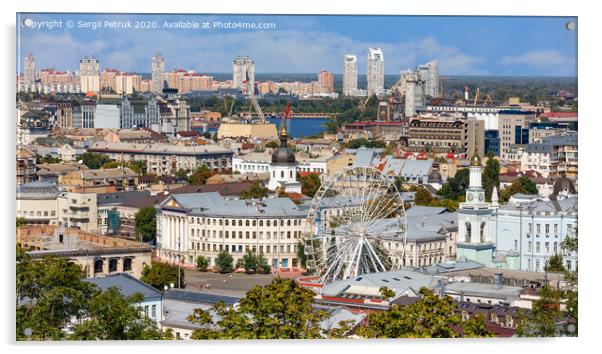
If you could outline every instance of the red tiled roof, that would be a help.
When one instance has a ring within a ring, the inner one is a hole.
[[[543,113],[543,116],[549,118],[561,118],[576,117],[578,116],[578,112],[551,112],[547,113]]]

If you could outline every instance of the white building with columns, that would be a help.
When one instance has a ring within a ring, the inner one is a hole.
[[[263,255],[273,268],[297,268],[301,266],[297,255],[299,244],[303,242],[306,229],[306,212],[293,203],[289,198],[269,198],[261,201],[239,200],[227,200],[216,192],[173,195],[157,206],[157,243],[161,260],[173,263],[179,263],[185,266],[194,267],[198,256],[204,256],[209,262],[210,267],[216,266],[215,261],[219,252],[224,250],[231,254],[234,259],[234,264],[248,252]]]

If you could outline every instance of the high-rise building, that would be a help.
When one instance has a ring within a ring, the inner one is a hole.
[[[436,60],[432,60],[429,62],[418,66],[417,70],[421,79],[425,82],[425,94],[432,97],[439,97],[439,83],[438,64]]]
[[[382,94],[384,91],[384,58],[383,54],[382,49],[378,48],[368,48],[367,73],[367,91],[368,95],[378,94]]]
[[[405,117],[412,117],[416,115],[418,110],[421,110],[425,108],[425,98],[424,81],[419,78],[419,74],[412,72],[411,74],[407,74],[404,76],[405,84],[404,82],[405,103],[405,111],[404,113]]]
[[[24,80],[25,84],[32,84],[35,82],[36,78],[36,60],[33,55],[34,54],[28,53],[24,59]]]
[[[520,144],[528,144],[528,127],[530,123],[536,121],[535,112],[518,110],[503,110],[499,112],[498,124],[499,128],[500,150],[500,156],[502,160],[508,159],[508,155],[513,145]]]
[[[249,82],[252,88],[255,84],[254,69],[254,63],[250,56],[236,56],[233,62],[233,88],[241,89],[244,92],[246,92],[246,87],[243,82],[246,78],[248,73]]]
[[[357,57],[354,55],[345,55],[343,58],[343,95],[349,96],[354,94],[357,90],[358,73],[357,70]]]
[[[334,92],[334,74],[331,72],[326,71],[323,71],[319,72],[318,77],[319,93],[329,94],[333,92]]]
[[[151,69],[152,88],[152,92],[161,93],[163,88],[162,75],[165,70],[165,61],[160,53],[155,53],[152,58]]]
[[[80,61],[79,73],[80,81],[81,91],[85,93],[89,92],[98,93],[100,90],[100,77],[99,62],[96,57],[90,57],[84,56]]]

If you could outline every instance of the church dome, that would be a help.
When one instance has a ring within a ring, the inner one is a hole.
[[[296,160],[294,152],[289,146],[288,148],[287,139],[287,132],[284,126],[280,133],[280,139],[281,143],[279,147],[273,152],[271,162],[278,164],[295,164]]]
[[[552,200],[556,200],[565,198],[570,195],[574,195],[577,194],[576,189],[573,182],[568,178],[566,176],[562,176],[556,180],[553,187],[553,191],[549,198]]]

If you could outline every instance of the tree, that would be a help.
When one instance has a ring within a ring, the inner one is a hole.
[[[188,178],[189,183],[195,185],[204,185],[209,178],[215,174],[205,165],[202,165],[202,166],[196,169]]]
[[[80,340],[161,339],[162,335],[153,321],[143,315],[137,305],[143,298],[141,294],[124,298],[116,287],[103,292],[91,283],[81,280],[84,275],[79,266],[68,259],[48,256],[40,260],[32,260],[22,248],[17,248],[16,283],[16,330],[17,340]]]
[[[56,163],[60,163],[61,161],[61,159],[57,157],[52,157],[51,155],[47,154],[45,156],[41,156],[36,154],[36,164],[42,164],[47,163],[51,164]]]
[[[364,146],[368,148],[385,148],[387,144],[385,142],[376,140],[370,140],[363,138],[358,138],[360,139],[355,139],[351,140],[345,144],[345,148],[346,147],[350,149],[356,149],[362,147],[360,146]]]
[[[485,192],[485,196],[487,200],[491,200],[492,192],[495,186],[499,189],[499,183],[500,165],[498,160],[494,158],[494,154],[490,152],[487,156],[488,158],[485,167],[483,171],[483,185]]]
[[[268,195],[269,189],[264,187],[260,182],[256,182],[247,190],[241,192],[239,197],[241,198],[239,199],[262,199],[267,197]]]
[[[26,225],[26,221],[24,217],[16,217],[16,226],[17,228],[22,226]]]
[[[416,206],[417,205],[428,205],[433,201],[433,197],[429,191],[425,188],[423,187],[419,187],[416,192],[415,199]]]
[[[193,332],[191,339],[300,339],[323,338],[323,332],[319,323],[329,315],[325,311],[312,309],[314,293],[301,287],[294,280],[283,278],[276,278],[269,284],[263,287],[255,286],[241,299],[238,308],[227,307],[221,302],[208,311],[197,308],[188,320],[202,327]],[[218,320],[214,322],[210,313],[216,313]]]
[[[141,209],[136,213],[135,218],[135,226],[136,234],[137,238],[144,242],[148,242],[156,240],[156,209],[153,207],[147,207]]]
[[[392,298],[396,295],[395,291],[385,286],[384,286],[379,289],[379,293],[380,293],[382,297],[388,300]]]
[[[68,335],[65,329],[70,325],[73,318],[80,318],[85,311],[87,302],[98,290],[90,283],[82,281],[82,269],[75,263],[65,258],[47,257],[41,260],[31,260],[22,250],[18,255],[16,270],[16,330],[17,340],[60,340],[67,339]]]
[[[310,173],[299,177],[299,179],[302,186],[302,194],[308,196],[313,197],[319,189],[321,185],[321,181],[319,175],[314,173]]]
[[[400,193],[405,192],[406,192],[406,188],[404,187],[405,179],[403,176],[395,176],[394,178],[394,182],[395,186]]]
[[[124,297],[118,287],[112,287],[107,290],[99,293],[90,299],[85,312],[84,320],[73,327],[73,333],[70,338],[74,340],[153,340],[164,339],[160,329],[158,329],[155,322],[145,315],[137,304],[144,300],[144,295],[137,293],[131,296]]]
[[[467,188],[469,184],[469,169],[465,168],[465,169],[458,170],[454,177],[448,179],[447,181],[437,193],[439,195],[445,198],[453,200],[458,200],[464,195]]]
[[[358,334],[363,337],[372,338],[407,338],[412,337],[435,338],[451,338],[458,337],[457,332],[452,328],[461,324],[461,319],[458,315],[454,313],[455,304],[451,298],[447,296],[441,298],[426,288],[421,288],[420,293],[421,299],[413,304],[402,307],[395,304],[392,305],[390,310],[382,312],[373,312],[368,315],[368,325],[359,329]]]
[[[173,283],[175,288],[185,288],[185,274],[183,269],[179,266],[160,262],[152,261],[150,266],[145,266],[142,271],[142,275],[140,280],[154,287],[159,290],[163,290],[165,286],[169,286]]]
[[[203,272],[207,271],[208,265],[208,259],[203,256],[198,256],[196,260],[197,271],[198,270],[202,272]]]
[[[307,256],[305,253],[305,244],[302,242],[298,242],[297,252],[297,256],[299,260],[300,264],[302,268],[306,268],[307,266]]]
[[[98,169],[106,163],[112,160],[106,155],[96,153],[86,152],[79,156],[82,161],[82,163],[91,169]]]
[[[271,142],[266,143],[265,147],[268,148],[278,148],[279,146],[278,142],[274,141],[269,141]]]
[[[538,194],[537,186],[526,176],[522,176],[514,181],[511,185],[503,189],[500,193],[500,201],[504,203],[510,200],[512,196],[519,193],[524,194]]]
[[[266,258],[261,254],[257,256],[257,263],[258,271],[264,274],[266,274],[270,273],[271,269],[271,267],[268,262]]]
[[[243,256],[242,260],[243,266],[246,272],[250,273],[254,273],[257,272],[258,267],[256,255],[250,251]]]
[[[232,272],[233,268],[233,258],[228,252],[228,251],[223,250],[218,253],[216,260],[216,265],[220,273],[228,273]]]
[[[104,169],[120,168],[121,166],[129,168],[134,172],[139,175],[145,174],[147,168],[145,160],[135,160],[133,161],[129,161],[124,163],[120,161],[110,161],[102,165],[101,168]]]
[[[494,334],[487,329],[483,315],[477,314],[462,324],[463,332],[463,337],[471,338],[494,337]]]

